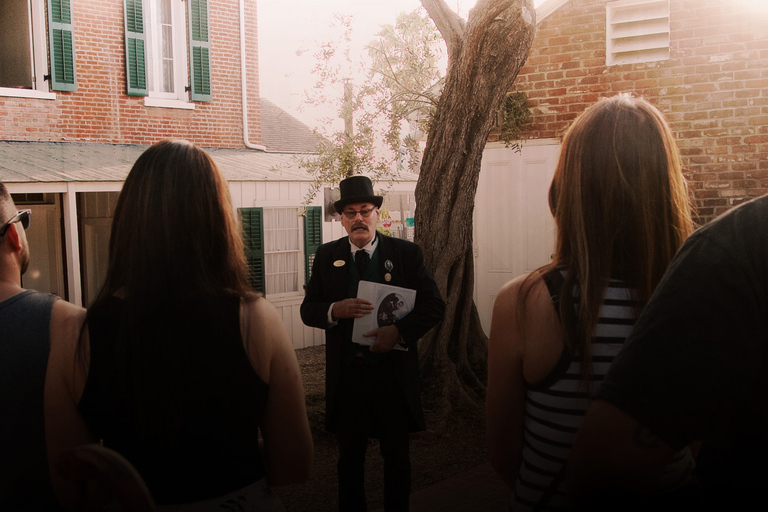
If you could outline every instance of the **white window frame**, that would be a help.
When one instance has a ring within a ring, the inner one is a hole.
[[[45,0],[28,0],[28,5],[30,9],[30,40],[33,80],[33,89],[28,89],[0,87],[0,96],[55,100],[57,95],[50,91],[50,87],[44,77],[48,72],[48,51],[45,6]]]
[[[161,0],[143,0],[143,4],[145,16],[146,44],[147,94],[144,102],[146,106],[188,109],[195,109],[195,104],[190,102],[190,94],[184,89],[189,85],[188,64],[187,23],[186,4],[181,0],[169,0],[171,4],[173,55],[173,64],[174,68],[173,79],[174,92],[162,92],[162,62],[161,53],[162,49],[161,30],[159,25]]]
[[[304,226],[300,207],[292,206],[264,206],[262,226],[264,243],[264,279],[265,295],[271,299],[278,299],[303,295],[304,279],[305,274],[304,263]],[[269,284],[274,275],[296,273],[296,290],[274,292],[274,287]],[[295,259],[295,270],[287,271],[275,268],[272,256],[278,254],[293,254]],[[279,211],[290,217],[296,217],[295,226],[274,227],[270,226],[271,215],[279,215]],[[285,236],[285,240],[279,240],[281,233]],[[278,239],[272,238],[277,235]]]
[[[670,9],[669,0],[619,0],[606,4],[606,66],[664,61],[670,59]]]

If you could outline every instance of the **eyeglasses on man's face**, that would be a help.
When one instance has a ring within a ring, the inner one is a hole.
[[[374,207],[370,208],[366,208],[359,210],[355,210],[349,209],[342,212],[347,219],[351,220],[355,218],[359,214],[364,218],[370,218],[371,213],[377,208]]]
[[[4,236],[12,224],[16,222],[21,222],[23,227],[25,230],[29,228],[31,216],[31,210],[27,209],[18,210],[16,215],[13,217],[0,228],[0,237]]]

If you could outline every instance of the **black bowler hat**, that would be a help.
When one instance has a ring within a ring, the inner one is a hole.
[[[339,185],[340,193],[340,199],[334,203],[335,210],[340,214],[345,206],[349,204],[360,203],[373,203],[377,208],[381,206],[384,196],[374,195],[371,181],[368,177],[361,175],[357,175],[342,180]]]

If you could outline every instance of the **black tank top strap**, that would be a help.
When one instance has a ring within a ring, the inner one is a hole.
[[[567,309],[565,313],[565,320],[561,316],[561,307],[560,307],[565,280],[562,267],[556,267],[543,274],[542,277],[547,287],[554,307],[558,317],[570,336],[575,335],[575,318],[572,308]],[[548,388],[564,376],[573,360],[573,356],[567,345],[563,342],[563,349],[557,363],[545,378],[534,384],[529,384],[528,388],[532,390],[540,390]]]
[[[564,283],[564,278],[560,268],[554,268],[542,275],[542,277],[548,289],[552,301],[559,318],[560,316],[560,296]]]

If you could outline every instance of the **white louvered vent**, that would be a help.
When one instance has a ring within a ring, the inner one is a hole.
[[[670,15],[669,0],[621,0],[606,4],[606,65],[632,64],[636,63],[660,61],[669,59],[670,53]]]

